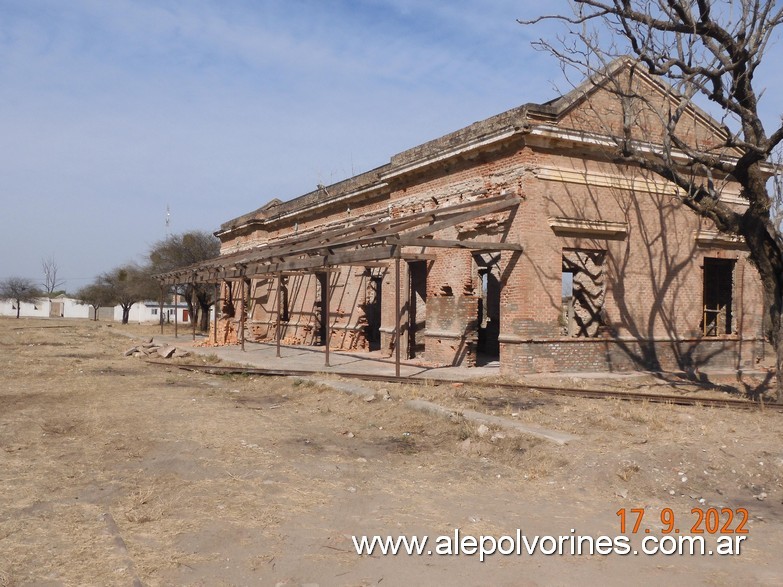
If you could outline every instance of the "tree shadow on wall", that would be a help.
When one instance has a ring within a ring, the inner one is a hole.
[[[604,251],[604,273],[606,277],[606,301],[600,312],[604,324],[601,334],[625,360],[607,351],[606,358],[609,370],[622,369],[629,364],[636,369],[659,373],[662,378],[699,384],[756,397],[769,385],[769,377],[760,383],[739,382],[739,388],[729,385],[715,386],[701,370],[723,351],[720,338],[703,337],[694,307],[701,294],[701,275],[691,275],[699,269],[693,261],[699,254],[694,232],[701,221],[678,203],[677,197],[657,188],[650,180],[650,189],[633,191],[568,183],[561,184],[562,189],[550,191],[548,197],[551,215],[584,220],[598,220],[624,223],[627,228],[625,236],[611,237],[562,236],[559,243],[564,248]],[[551,284],[556,277],[537,267],[540,284]],[[561,300],[549,291],[552,307],[560,308]],[[672,364],[680,372],[671,372]],[[583,163],[583,171],[588,172],[587,165]]]

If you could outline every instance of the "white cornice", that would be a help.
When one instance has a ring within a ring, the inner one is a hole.
[[[516,135],[524,134],[526,130],[519,128],[506,128],[501,130],[464,143],[457,147],[439,152],[431,156],[418,159],[410,163],[398,166],[394,166],[390,171],[381,175],[382,180],[387,180],[407,174],[413,171],[433,165],[433,164],[475,151],[487,146],[504,141]]]
[[[300,215],[304,212],[308,212],[331,206],[338,203],[349,201],[361,196],[381,190],[388,187],[388,183],[384,181],[361,189],[352,191],[337,197],[325,200],[320,200],[312,205],[303,207],[280,215],[270,217],[262,220],[264,224],[275,222]]]
[[[638,175],[626,175],[587,171],[556,167],[541,166],[532,171],[538,179],[581,185],[619,189],[634,192],[661,194],[673,196],[684,196],[686,192],[674,184],[660,177],[646,177]],[[748,206],[748,202],[739,195],[738,189],[731,189],[725,186],[721,191],[720,200],[728,204]]]
[[[607,135],[585,131],[562,128],[552,125],[541,124],[529,127],[529,143],[552,141],[561,141],[579,144],[589,148],[617,148],[617,141],[612,137]],[[662,145],[643,141],[630,141],[630,147],[640,154],[663,156],[664,152]],[[720,155],[708,152],[699,152],[700,155],[718,157],[723,163],[734,165],[739,161],[739,157],[728,155]],[[688,162],[694,159],[685,152],[677,149],[672,149],[671,154],[672,159],[677,162]],[[776,171],[775,166],[765,162],[760,165],[763,171],[771,175]]]
[[[549,226],[557,235],[576,236],[595,237],[612,239],[624,238],[627,234],[628,230],[628,224],[624,222],[616,222],[560,217],[549,217]]]
[[[730,235],[714,230],[706,230],[700,229],[694,232],[694,238],[697,244],[702,247],[711,248],[747,249],[747,246],[743,237],[736,235]]]
[[[381,182],[361,189],[352,191],[337,197],[326,200],[319,201],[313,204],[284,213],[266,218],[257,218],[251,219],[240,225],[236,226],[220,231],[213,233],[218,237],[240,231],[251,226],[264,225],[299,216],[303,213],[317,210],[343,202],[347,202],[364,195],[378,191],[388,187],[388,182]]]

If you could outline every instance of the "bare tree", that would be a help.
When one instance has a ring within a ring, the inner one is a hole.
[[[220,241],[210,233],[201,231],[193,231],[177,235],[173,235],[166,239],[155,244],[149,254],[152,273],[163,273],[194,264],[218,256],[220,251]],[[209,309],[214,302],[213,297],[214,288],[206,284],[184,284],[177,288],[177,293],[184,296],[193,321],[198,323],[201,331],[207,331],[209,327]]]
[[[157,283],[152,278],[150,272],[146,269],[134,264],[129,264],[117,268],[100,276],[96,283],[110,292],[110,298],[122,307],[122,323],[127,325],[129,318],[129,312],[134,303],[156,298],[159,290]]]
[[[777,28],[783,21],[783,10],[774,3],[757,0],[574,0],[572,16],[548,15],[520,23],[530,25],[549,19],[565,24],[569,34],[555,41],[541,39],[536,45],[553,53],[568,70],[573,65],[594,84],[611,91],[619,105],[620,124],[601,134],[610,160],[654,172],[677,186],[681,203],[725,234],[743,238],[759,274],[763,290],[765,335],[776,351],[778,401],[783,401],[783,239],[779,223],[773,219],[773,198],[769,180],[774,171],[769,159],[783,138],[783,127],[778,119],[775,128],[767,129],[759,113],[760,90],[753,80]],[[693,131],[692,116],[701,100],[718,108],[721,129],[717,136],[699,138]],[[672,87],[665,101],[642,90],[638,79],[649,74],[664,78]],[[722,188],[735,181],[748,205],[737,208],[720,199]],[[640,123],[651,114],[657,116],[661,133],[655,140],[638,138]],[[608,64],[624,58],[629,74],[622,78],[606,76]]]
[[[772,178],[772,199],[771,216],[773,223],[779,230],[783,230],[783,149],[779,144],[772,157],[775,167],[775,173]]]
[[[100,308],[104,307],[113,306],[116,302],[114,289],[105,283],[96,282],[80,289],[76,294],[76,298],[83,303],[90,305],[93,309],[94,316],[94,320],[97,321]]]
[[[20,319],[21,303],[34,303],[41,295],[35,283],[31,279],[18,277],[10,277],[0,282],[0,299],[7,299],[12,301],[15,305],[17,311],[16,318]]]
[[[44,293],[48,296],[52,296],[64,283],[64,281],[58,279],[59,267],[53,255],[52,255],[47,258],[42,259],[42,268],[44,276]]]

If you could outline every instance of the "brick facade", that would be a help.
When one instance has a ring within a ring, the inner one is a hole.
[[[517,207],[450,224],[428,236],[450,242],[519,243],[523,249],[488,252],[478,247],[407,247],[411,258],[400,261],[400,350],[403,358],[414,357],[438,365],[473,365],[488,358],[499,360],[503,372],[653,369],[657,370],[698,369],[709,365],[744,369],[754,364],[761,349],[761,292],[758,277],[742,245],[716,234],[711,226],[681,205],[672,186],[644,171],[611,163],[587,133],[614,129],[616,105],[611,94],[598,89],[583,95],[568,95],[545,105],[526,105],[391,157],[390,164],[286,202],[275,202],[223,225],[218,233],[224,255],[272,244],[292,235],[307,236],[371,218],[411,218],[464,203],[509,195],[519,199]],[[331,266],[328,273],[291,271],[279,288],[277,274],[251,277],[246,327],[249,339],[273,342],[279,324],[282,344],[325,344],[327,328],[333,349],[392,352],[396,344],[397,289],[394,258],[378,263]],[[705,317],[705,261],[723,259],[730,278],[717,276],[729,302]],[[692,137],[708,144],[716,129],[703,114],[695,111],[689,121]],[[648,139],[660,136],[654,117],[639,114],[637,131]],[[730,183],[723,192],[732,205],[744,205]],[[721,331],[705,337],[705,320],[714,320]],[[329,309],[324,320],[326,279],[329,285]],[[240,308],[236,284],[231,290]]]

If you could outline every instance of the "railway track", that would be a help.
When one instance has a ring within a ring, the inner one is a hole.
[[[426,385],[446,385],[456,383],[486,388],[503,389],[513,392],[518,391],[538,392],[549,395],[598,399],[614,399],[633,402],[659,403],[676,405],[742,409],[766,409],[783,412],[783,404],[770,403],[750,400],[694,397],[670,394],[648,394],[633,392],[564,387],[560,386],[513,384],[509,383],[478,381],[469,379],[461,380],[438,380],[416,377],[402,377],[368,374],[344,373],[336,373],[339,377],[388,383]],[[240,367],[178,364],[164,361],[147,360],[148,363],[192,371],[223,375],[235,374],[240,375],[277,376],[311,376],[325,373],[317,370],[292,370]]]

